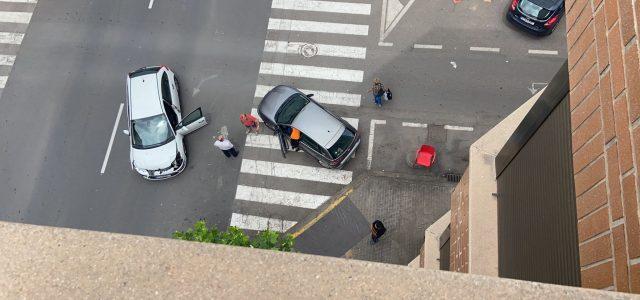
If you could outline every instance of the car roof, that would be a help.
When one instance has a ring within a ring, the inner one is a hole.
[[[275,87],[264,96],[259,106],[259,110],[264,116],[268,118],[273,122],[275,122],[275,115],[282,104],[291,96],[295,94],[301,92],[294,88],[284,85],[280,85]]]
[[[345,128],[344,124],[335,117],[326,111],[317,104],[313,102],[309,102],[295,118],[291,125],[299,130],[304,134],[312,139],[321,146],[328,148],[334,144],[337,136],[341,135]]]
[[[131,119],[139,119],[148,117],[158,115],[163,113],[160,99],[158,83],[158,73],[153,73],[130,78],[128,78],[129,84],[129,98]]]

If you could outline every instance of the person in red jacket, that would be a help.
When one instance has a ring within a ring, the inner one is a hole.
[[[260,129],[260,124],[257,118],[250,114],[241,114],[240,116],[240,120],[242,123],[246,128],[246,133],[249,133],[251,130],[255,133],[259,133]]]

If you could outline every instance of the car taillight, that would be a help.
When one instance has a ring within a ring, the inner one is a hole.
[[[558,19],[558,15],[554,16],[547,21],[544,25],[546,28],[550,28],[551,27],[556,23]]]
[[[518,3],[519,0],[512,0],[511,7],[510,6],[511,11],[515,11],[516,7],[517,7]]]

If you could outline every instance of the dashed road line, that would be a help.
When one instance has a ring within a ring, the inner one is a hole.
[[[346,58],[361,59],[366,59],[366,47],[358,47],[323,44],[313,44],[317,49],[316,56],[342,57]],[[283,41],[265,40],[264,51],[272,53],[300,54],[300,48],[308,43]]]
[[[443,45],[438,45],[420,44],[414,44],[413,47],[415,49],[439,49],[437,50],[443,49]]]
[[[378,46],[391,47],[393,46],[393,43],[387,42],[380,42],[379,41]]]
[[[367,169],[371,169],[372,162],[373,148],[374,144],[375,126],[377,125],[381,125],[386,124],[386,120],[378,120],[372,119],[370,125],[370,129],[368,145],[367,162]]]
[[[500,52],[500,48],[482,47],[469,47],[470,51],[488,52],[492,52],[496,53]]]
[[[268,229],[280,232],[284,232],[296,224],[297,222],[257,216],[249,215],[245,215],[236,213],[232,213],[231,221],[229,226],[234,226],[242,229],[260,231]]]
[[[308,0],[304,1],[294,0],[273,0],[271,7],[277,9],[311,11],[319,12],[338,13],[349,14],[370,15],[371,11],[371,5],[362,3],[333,2],[329,1],[320,1]]]
[[[307,78],[330,80],[338,81],[361,82],[363,81],[363,71],[359,70],[355,70],[334,68],[321,67],[304,65],[297,65],[277,63],[262,62],[260,66],[259,73],[261,74],[292,77]]]
[[[558,55],[558,51],[556,50],[539,50],[529,49],[528,52],[530,54],[547,55]]]
[[[368,35],[368,25],[338,23],[326,22],[306,21],[298,20],[282,19],[270,18],[268,22],[268,30],[276,30],[295,31],[306,32],[329,33],[351,35],[359,35],[364,36]]]
[[[352,178],[352,172],[348,171],[322,168],[299,165],[280,163],[273,162],[247,159],[243,159],[240,172],[244,173],[269,176],[288,178],[320,182],[332,183],[345,185],[351,182]]]
[[[242,185],[238,185],[237,187],[235,199],[256,202],[272,204],[305,208],[312,209],[316,209],[330,198],[330,196],[319,195],[293,192],[264,188]]]
[[[444,125],[444,129],[448,130],[463,131],[468,131],[470,132],[474,130],[474,128],[472,127],[457,126],[453,125]]]
[[[428,124],[419,123],[403,122],[402,121],[402,126],[406,127],[423,128],[427,128],[428,126]]]
[[[314,94],[313,99],[320,103],[325,104],[348,106],[355,107],[359,107],[361,104],[361,100],[362,96],[359,94],[354,94],[337,92],[323,91],[302,89],[298,89],[302,92],[306,94]],[[257,85],[255,90],[254,97],[261,98],[265,96],[274,86]]]

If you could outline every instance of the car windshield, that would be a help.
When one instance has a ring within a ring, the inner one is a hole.
[[[525,14],[533,18],[540,19],[538,20],[543,20],[547,19],[550,15],[551,11],[544,8],[530,1],[526,0],[522,0],[519,6],[521,11]]]
[[[282,124],[291,124],[300,111],[310,102],[307,98],[300,94],[295,94],[286,101],[281,106],[276,114],[275,119],[276,122]]]
[[[163,114],[131,121],[132,137],[132,146],[137,149],[148,149],[163,145],[173,140],[174,136],[167,120]]]
[[[349,129],[345,128],[341,136],[336,142],[335,144],[328,149],[330,153],[334,159],[340,157],[346,150],[351,144],[355,136]]]

